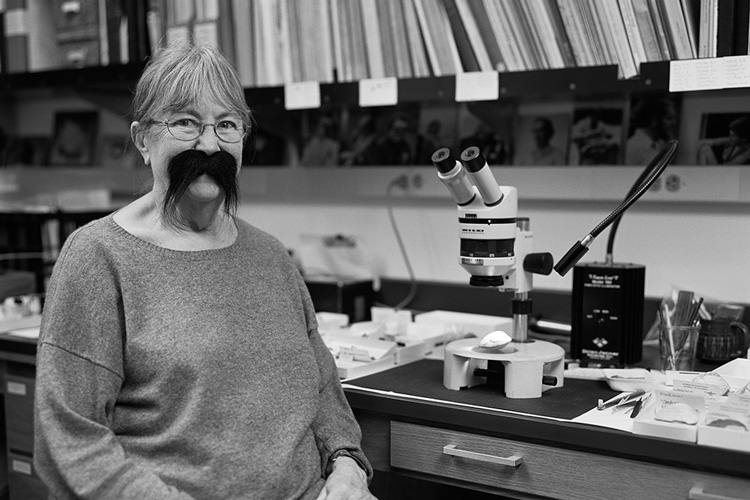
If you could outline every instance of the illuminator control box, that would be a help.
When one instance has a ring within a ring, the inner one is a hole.
[[[645,267],[637,264],[608,264],[595,262],[586,264],[579,264],[574,267],[573,282],[571,326],[571,358],[580,360],[582,366],[593,365],[621,367],[639,362],[642,358],[644,292],[645,284]]]

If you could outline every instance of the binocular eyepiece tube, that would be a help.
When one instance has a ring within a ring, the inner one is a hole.
[[[454,200],[459,206],[463,206],[472,202],[476,196],[472,184],[462,163],[456,160],[451,153],[449,148],[441,148],[434,152],[431,158],[433,163],[438,168],[438,176],[441,181],[448,189]]]
[[[434,152],[431,159],[438,170],[438,177],[448,189],[456,203],[460,206],[466,205],[472,202],[476,196],[473,186],[477,190],[481,199],[486,206],[493,206],[502,201],[503,194],[490,168],[478,147],[473,146],[466,149],[461,153],[459,162],[455,159],[448,148],[441,148]]]

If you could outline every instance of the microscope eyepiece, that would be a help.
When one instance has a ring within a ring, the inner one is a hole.
[[[475,146],[472,146],[465,149],[460,155],[460,159],[469,171],[473,173],[481,170],[486,165],[486,161],[479,148]]]
[[[446,174],[450,172],[455,168],[456,164],[455,159],[452,155],[449,148],[445,147],[437,150],[432,154],[431,160],[437,168],[439,172]]]
[[[460,160],[473,180],[473,184],[476,186],[483,201],[486,206],[494,206],[502,201],[503,195],[485,158],[478,147],[472,146],[465,149],[460,156]]]
[[[438,176],[441,181],[448,189],[454,200],[459,206],[463,206],[472,202],[476,196],[472,184],[462,163],[456,160],[448,147],[437,149],[432,155],[431,160],[438,170]]]

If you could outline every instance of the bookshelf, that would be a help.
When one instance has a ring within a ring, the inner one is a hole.
[[[447,192],[436,176],[434,167],[378,165],[353,168],[300,168],[296,166],[269,167],[262,165],[250,167],[241,177],[241,192],[253,202],[270,206],[311,204],[382,205],[392,181],[405,175],[408,187],[394,194],[419,209],[427,206],[419,220],[423,222],[429,212],[448,212],[453,208]],[[538,100],[553,102],[600,96],[624,96],[631,92],[669,89],[671,57],[663,52],[642,55],[635,76],[623,79],[621,65],[609,55],[586,53],[607,44],[591,40],[592,31],[567,40],[579,65],[571,65],[569,54],[562,67],[547,66],[526,54],[518,44],[502,52],[499,45],[487,53],[499,74],[498,94],[501,101]],[[131,48],[142,56],[127,62],[111,59],[103,65],[10,72],[4,59],[0,80],[0,125],[13,131],[14,116],[29,112],[17,99],[40,90],[53,96],[72,94],[124,118],[127,114],[133,87],[143,68],[144,44],[138,43]],[[538,212],[556,212],[561,207],[593,206],[591,220],[609,212],[640,173],[643,167],[623,165],[553,167],[504,165],[492,167],[500,184],[517,186],[522,200]],[[317,77],[323,105],[359,105],[359,81],[381,75],[397,77],[398,103],[455,103],[456,76],[433,68],[425,46],[420,58],[411,58],[412,74],[370,73],[352,62],[365,60],[366,48],[362,42],[362,31],[338,31],[339,51],[334,51],[326,64],[341,64],[342,70]],[[667,168],[660,190],[647,193],[642,200],[656,204],[674,204],[672,212],[698,204],[721,214],[740,205],[738,212],[746,213],[750,204],[750,168],[739,166],[715,166],[708,168],[683,163]],[[24,203],[24,195],[68,189],[108,189],[116,200],[129,201],[149,177],[145,169],[117,171],[99,166],[87,168],[4,166],[0,170],[0,205]],[[285,112],[285,87],[281,82],[254,81],[247,64],[239,66],[249,103]],[[400,44],[412,43],[412,56],[420,42],[420,17],[425,17],[425,7],[444,5],[442,0],[382,0],[389,7],[416,7],[404,13],[404,20],[410,22]],[[204,15],[172,16],[157,31],[179,33],[199,26],[201,36],[212,37],[212,23],[228,20],[209,16]],[[730,106],[748,97],[750,91],[742,89],[684,92],[693,101]],[[448,276],[452,255],[433,257],[434,267],[420,263],[422,276]],[[744,42],[737,36],[730,52],[699,54],[703,57],[747,55],[747,30],[744,26]],[[503,9],[519,7],[519,0],[505,0],[486,19],[494,23],[508,22]],[[327,0],[330,5],[347,6],[346,15],[350,20],[363,0]],[[236,44],[252,45],[259,42],[239,28],[234,30]],[[248,8],[249,0],[218,0],[210,5]],[[134,23],[135,40],[147,39],[147,23]],[[488,8],[495,0],[469,0],[470,6]],[[632,5],[647,6],[671,0],[632,0]],[[579,4],[598,2],[631,4],[627,1],[581,0]],[[300,75],[311,75],[295,63],[288,66]],[[8,18],[11,1],[7,0],[0,17]],[[341,63],[346,45],[352,65]],[[164,8],[171,1],[159,0],[147,4]],[[712,36],[724,38],[731,31],[725,27]],[[490,32],[498,34],[498,42],[505,31],[489,25]],[[143,9],[147,1],[135,0],[127,3]],[[534,8],[550,8],[551,1],[539,1]],[[433,246],[438,247],[453,239],[452,233]],[[713,45],[727,51],[726,38]],[[234,28],[244,26],[241,17],[234,18]],[[738,24],[744,18],[738,10],[733,17]],[[719,295],[724,283],[711,284]],[[389,262],[388,271],[392,273],[399,263]],[[301,57],[288,44],[289,56]],[[254,3],[292,5],[287,1]],[[487,31],[488,25],[477,22],[477,29]],[[89,0],[81,5],[99,5],[98,0]],[[737,0],[736,6],[746,8],[746,0]],[[560,286],[559,282],[542,282],[553,288]],[[458,12],[465,2],[454,0]],[[266,218],[275,220],[282,208]],[[555,2],[559,5],[576,3],[572,0]],[[680,187],[669,190],[667,180]],[[40,124],[40,134],[47,130],[47,124]],[[456,270],[456,281],[466,278]],[[241,51],[234,50],[233,58],[241,57]],[[247,58],[255,65],[258,60],[251,55]],[[310,77],[297,76],[291,82]],[[513,34],[530,37],[529,32]],[[265,63],[278,60],[270,56]],[[51,205],[60,201],[50,197]],[[48,0],[25,0],[30,3]]]
[[[565,0],[529,0],[528,5],[512,0],[501,4],[493,0],[412,0],[405,2],[381,1],[376,10],[366,10],[380,19],[397,19],[393,12],[402,12],[408,36],[384,35],[387,23],[381,25],[380,47],[387,39],[411,54],[411,73],[402,70],[397,78],[398,104],[421,103],[427,105],[455,102],[456,76],[437,71],[438,61],[430,59],[430,44],[437,44],[435,23],[442,26],[447,50],[459,54],[460,69],[475,68],[466,62],[466,55],[478,42],[477,36],[461,38],[461,16],[474,15],[474,23],[465,23],[484,37],[495,36],[495,44],[479,60],[492,59],[491,64],[499,70],[499,100],[512,102],[530,100],[564,101],[606,96],[622,98],[632,92],[669,89],[671,59],[686,57],[668,49],[679,44],[667,43],[660,55],[645,56],[633,50],[633,57],[640,60],[636,76],[625,79],[615,51],[607,55],[588,53],[595,44],[591,38],[603,34],[603,30],[573,33],[571,21],[561,14],[588,4],[584,11],[572,10],[574,21],[612,23],[613,5],[620,4],[624,26],[632,32],[634,21],[628,24],[625,5],[633,5],[632,20],[642,14],[637,8],[655,9],[662,2],[693,6],[690,26],[698,28],[704,0],[622,0],[597,3]],[[239,44],[243,43],[298,59],[302,52],[280,42],[280,48],[242,32],[240,13],[262,19],[260,10],[249,12],[245,1],[199,0],[184,2],[133,0],[127,30],[132,57],[125,64],[110,55],[106,66],[85,64],[81,67],[10,73],[6,63],[0,76],[0,99],[4,108],[24,112],[13,105],[16,97],[36,90],[76,95],[119,116],[127,117],[131,93],[150,47],[157,45],[161,37],[194,36],[224,45],[235,41],[228,53],[244,76],[251,74],[246,64],[257,70],[274,58],[259,59],[256,54],[243,54]],[[320,196],[339,195],[327,190],[331,177],[349,193],[371,196],[384,196],[388,183],[401,171],[432,179],[432,167],[375,165],[331,172],[320,168],[305,169],[295,165],[276,167],[252,166],[254,181],[246,188],[253,193],[274,196],[277,186],[305,178]],[[322,106],[359,106],[359,82],[374,75],[352,65],[352,57],[362,53],[351,32],[352,16],[362,15],[362,1],[323,0],[316,6],[327,5],[332,17],[320,26],[330,26],[330,72],[318,77]],[[502,171],[503,182],[518,182],[531,199],[599,199],[606,186],[592,183],[581,189],[580,178],[634,178],[641,168],[619,164],[616,169],[569,166],[563,169],[539,166],[516,169],[513,164],[494,167]],[[749,199],[745,169],[734,166],[716,166],[704,173],[687,161],[669,169],[679,169],[678,177],[691,183],[678,193],[654,194],[660,200],[701,201],[692,187],[721,179],[734,188],[722,192],[720,201],[745,202]],[[285,112],[285,85],[254,80],[245,88],[248,101],[254,106]],[[305,13],[318,20],[319,9],[303,10],[299,1],[287,0],[280,2],[255,2],[252,10],[274,3],[279,10],[261,13],[302,23]],[[122,196],[132,195],[133,181],[123,181],[124,174],[92,168],[83,172]],[[66,184],[65,168],[46,169],[16,167],[17,177],[34,179],[43,174]],[[442,190],[428,181],[421,187],[408,190],[406,196],[425,197],[446,197]],[[497,27],[514,19],[523,21],[523,29],[513,31],[516,39],[501,38]],[[741,42],[740,20],[748,14],[735,9],[736,34],[732,54],[748,52]],[[555,39],[541,38],[545,33],[531,22],[534,16],[544,17],[547,29],[552,25]],[[559,57],[541,57],[552,42],[559,47]],[[81,3],[83,9],[111,2],[90,0]],[[722,100],[725,92],[717,90],[697,94],[711,94],[711,99]],[[300,70],[286,75],[291,81],[310,74]],[[293,71],[300,62],[294,58],[281,69]],[[700,36],[719,38],[727,36],[726,30]],[[192,5],[188,12],[169,10],[178,5]],[[294,37],[292,24],[279,33]],[[660,11],[664,22],[676,10]],[[298,24],[297,40],[309,28]],[[697,51],[700,42],[694,38],[686,41]],[[3,14],[7,22],[13,2],[9,2]],[[227,9],[234,9],[235,17],[228,24]],[[718,46],[727,46],[727,40],[715,41]],[[133,178],[140,178],[144,172],[133,172]],[[232,37],[219,36],[225,29]],[[612,40],[597,46],[612,46]],[[487,12],[486,20],[476,13]],[[0,124],[12,128],[12,121]],[[422,51],[415,50],[421,39]],[[373,74],[390,76],[388,71]]]

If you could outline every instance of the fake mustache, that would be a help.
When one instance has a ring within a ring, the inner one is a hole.
[[[210,155],[197,150],[190,149],[180,153],[170,160],[167,169],[169,184],[164,203],[163,209],[165,216],[169,217],[176,210],[176,206],[192,182],[202,175],[207,175],[215,181],[224,194],[224,207],[226,212],[230,214],[235,212],[238,204],[239,191],[237,175],[237,161],[229,152],[220,151]]]

